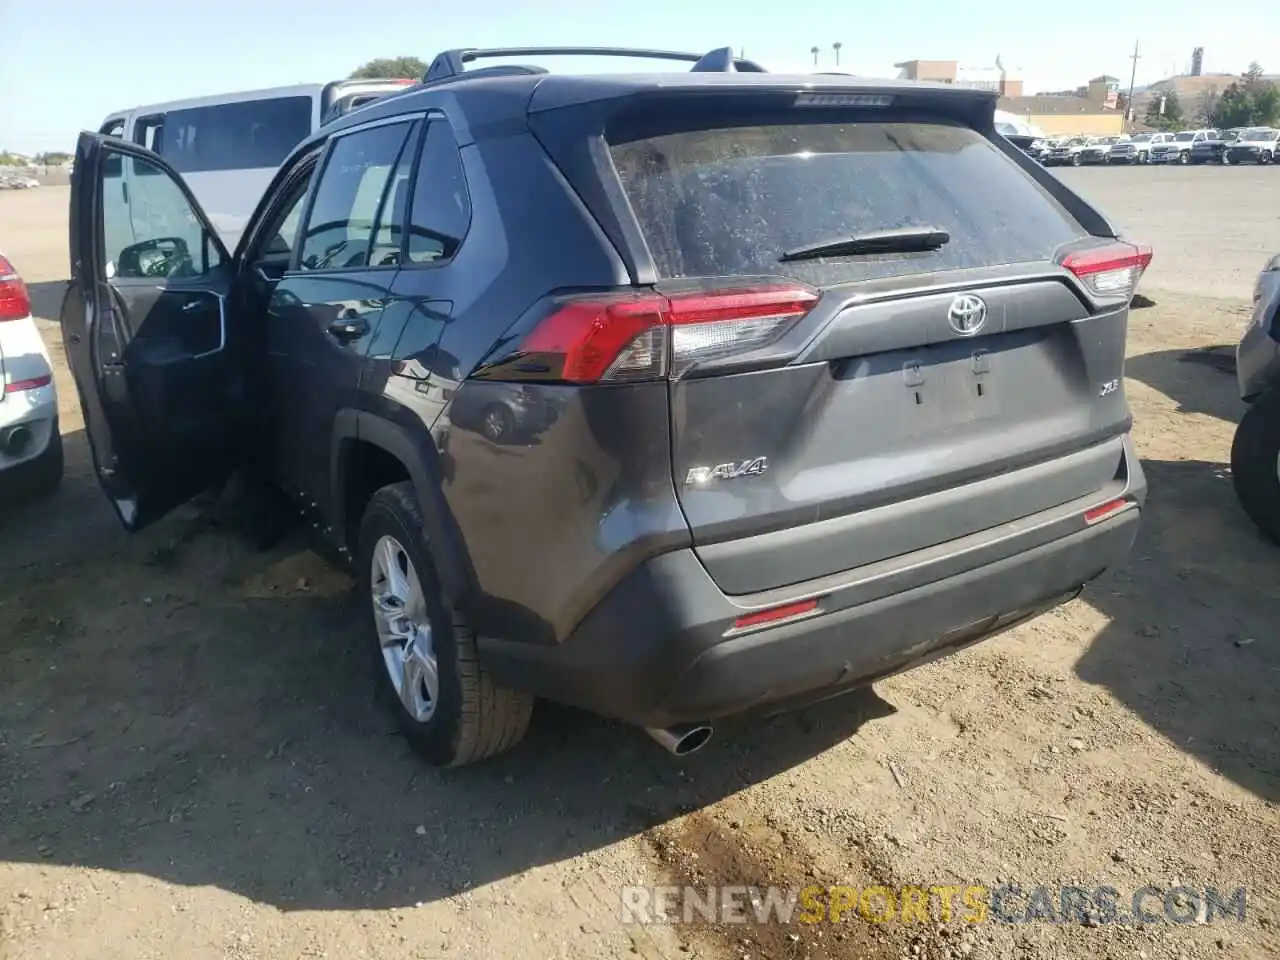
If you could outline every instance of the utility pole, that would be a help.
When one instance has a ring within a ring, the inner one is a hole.
[[[1130,123],[1136,115],[1133,108],[1133,101],[1134,89],[1136,78],[1136,72],[1137,60],[1140,59],[1139,46],[1139,42],[1135,40],[1134,52],[1131,56],[1132,64],[1131,77],[1126,104],[1126,109],[1127,119]]]

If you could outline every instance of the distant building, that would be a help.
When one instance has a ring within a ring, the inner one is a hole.
[[[1080,134],[1095,136],[1117,135],[1124,132],[1124,118],[1122,113],[1085,96],[1054,94],[1031,96],[1002,97],[998,102],[998,108],[1017,115],[1051,136]]]
[[[1202,74],[1204,51],[1204,46],[1198,46],[1193,49],[1191,61],[1190,76],[1199,76]]]
[[[956,61],[932,60],[911,60],[894,64],[899,70],[899,78],[904,79],[942,83],[978,89],[987,89],[1003,95],[1016,96],[1021,95],[1023,90],[1022,80],[1009,77],[998,57],[995,66],[965,66]]]
[[[1085,97],[1092,102],[1113,110],[1118,107],[1120,79],[1106,75],[1101,75],[1090,80],[1086,88]]]

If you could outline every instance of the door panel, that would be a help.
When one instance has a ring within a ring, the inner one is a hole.
[[[62,309],[63,340],[80,398],[98,477],[126,528],[139,529],[226,476],[238,461],[236,438],[245,414],[242,327],[225,307],[232,274],[228,256],[183,181],[157,157],[142,148],[86,133],[80,136],[71,192],[72,279]],[[121,177],[132,185],[126,196],[120,189]]]
[[[276,424],[277,473],[286,489],[312,503],[328,505],[330,441],[336,411],[355,405],[363,358],[378,321],[395,271],[373,270],[317,275],[289,274],[277,285],[269,306],[267,339],[268,381]]]
[[[332,509],[329,465],[333,424],[338,410],[357,405],[364,356],[376,336],[383,309],[399,268],[408,181],[421,125],[409,118],[405,122],[351,130],[335,137],[318,172],[289,269],[274,287],[268,310],[266,348],[276,474],[284,488],[312,505]]]

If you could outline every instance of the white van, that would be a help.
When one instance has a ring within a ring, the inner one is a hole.
[[[380,79],[338,81],[240,92],[141,106],[109,115],[98,132],[135,142],[157,153],[183,177],[230,250],[234,248],[247,221],[280,163],[298,144],[326,122],[381,97],[401,91],[418,81]],[[104,202],[128,204],[129,180],[144,168],[130,163],[121,173],[121,191],[109,190]]]

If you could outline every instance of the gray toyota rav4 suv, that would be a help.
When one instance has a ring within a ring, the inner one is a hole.
[[[352,112],[306,139],[281,167],[234,252],[226,250],[177,173],[142,147],[88,132],[80,139],[71,196],[72,279],[61,321],[100,480],[126,527],[136,530],[236,469],[250,469],[290,495],[361,576],[377,679],[409,740],[433,764],[463,764],[511,747],[525,732],[535,696],[565,702],[645,727],[675,754],[699,748],[716,719],[820,700],[976,641],[1072,597],[1131,549],[1145,492],[1123,384],[1127,310],[1151,250],[1122,239],[1107,219],[994,130],[994,96],[983,91],[854,77],[774,75],[721,49],[702,56],[650,51],[527,49],[441,53],[420,85]],[[564,76],[517,63],[474,68],[475,60],[570,53],[685,59],[689,71]]]

